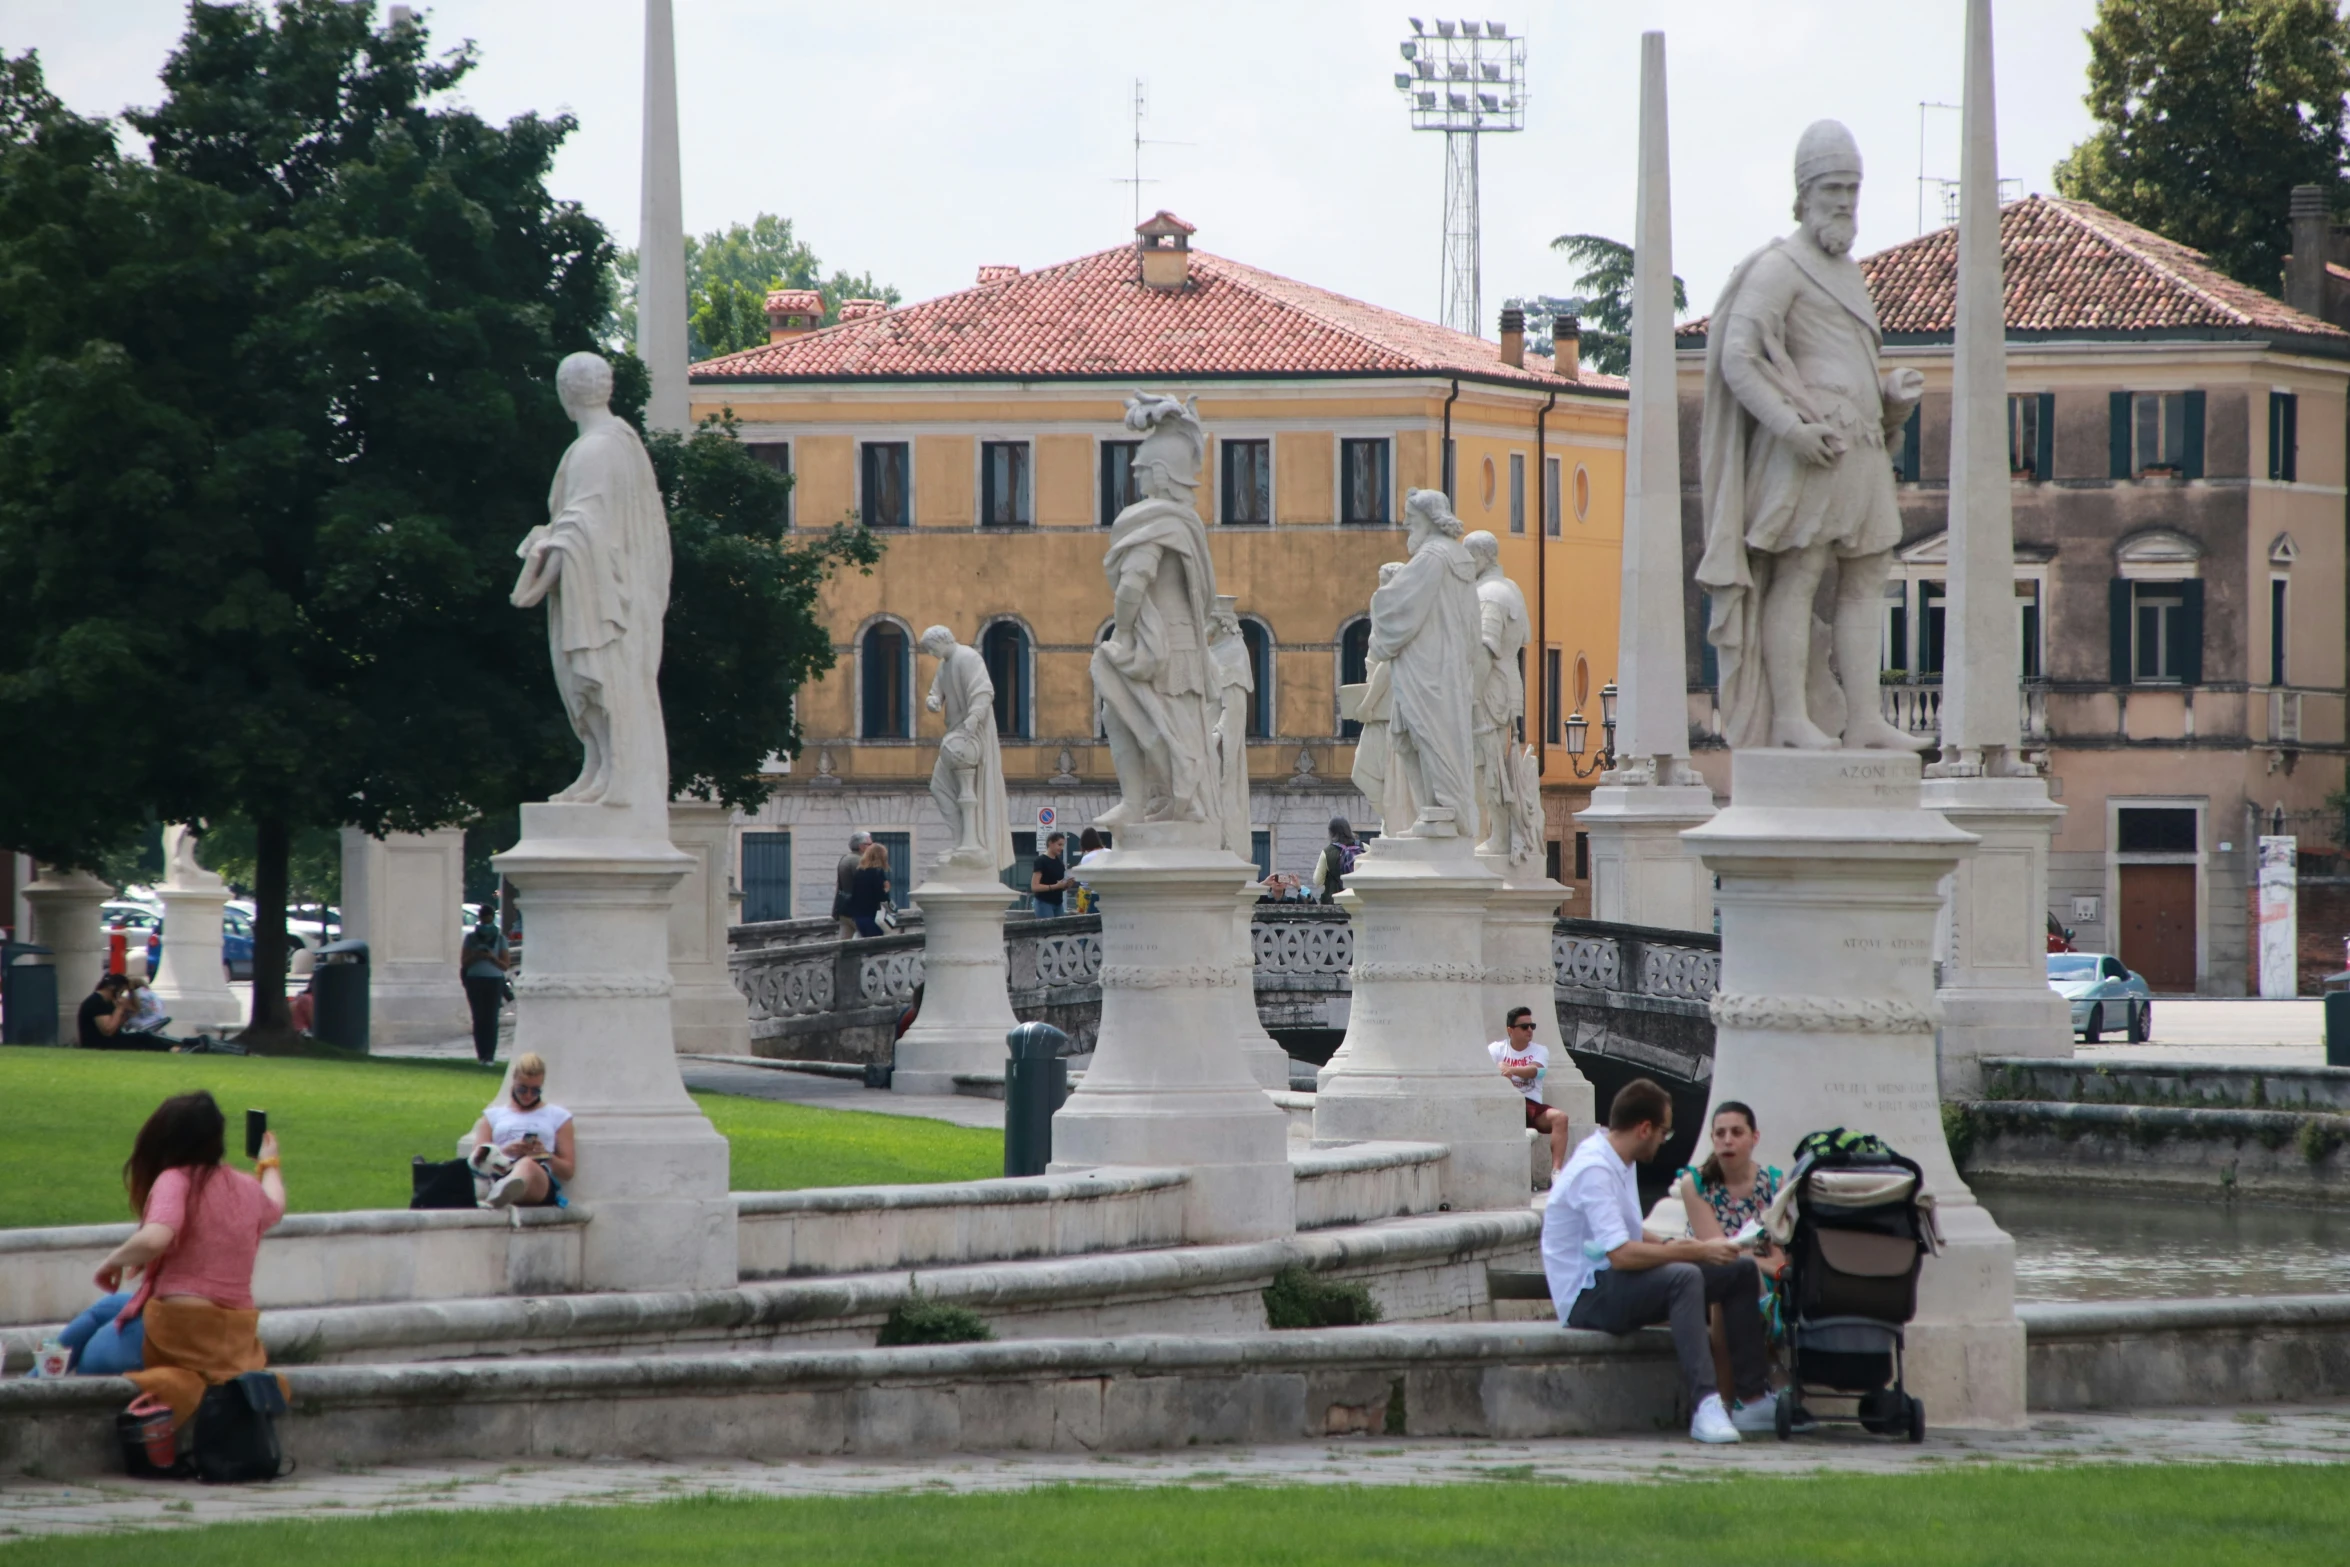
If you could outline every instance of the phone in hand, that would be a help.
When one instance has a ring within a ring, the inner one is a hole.
[[[267,1113],[265,1109],[248,1109],[245,1113],[245,1133],[246,1155],[248,1159],[259,1159],[264,1138],[267,1132]]]

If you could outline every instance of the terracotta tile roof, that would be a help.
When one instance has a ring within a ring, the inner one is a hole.
[[[1142,287],[1135,247],[1125,246],[693,365],[694,381],[801,379],[1098,379],[1241,375],[1463,374],[1534,387],[1622,392],[1623,380],[1589,373],[1572,382],[1552,374],[1548,359],[1529,352],[1524,368],[1504,366],[1496,344],[1200,251],[1189,252],[1189,285],[1173,292]]]
[[[2269,332],[2350,341],[2350,333],[2297,311],[2214,270],[2199,253],[2081,201],[2035,195],[2002,208],[2000,228],[2008,329],[2012,332]],[[1882,325],[1887,334],[1946,335],[1952,331],[1955,308],[1956,229],[1953,225],[1861,260]],[[1708,322],[1702,318],[1679,327],[1679,336],[1701,338]]]

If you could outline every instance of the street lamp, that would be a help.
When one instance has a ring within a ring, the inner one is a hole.
[[[1599,694],[1603,735],[1600,753],[1587,768],[1582,761],[1587,749],[1589,725],[1578,709],[1565,722],[1565,735],[1571,771],[1576,778],[1588,777],[1595,773],[1614,768],[1617,760],[1614,746],[1618,689],[1611,680],[1603,686]]]

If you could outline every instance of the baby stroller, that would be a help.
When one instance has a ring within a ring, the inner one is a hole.
[[[1776,1432],[1782,1440],[1823,1423],[1856,1424],[1875,1435],[1906,1435],[1912,1443],[1924,1440],[1923,1404],[1906,1393],[1903,1375],[1904,1326],[1914,1316],[1917,1281],[1924,1255],[1939,1246],[1931,1196],[1923,1192],[1921,1168],[1871,1135],[1838,1129],[1808,1135],[1797,1145],[1798,1166],[1763,1221],[1772,1238],[1787,1249],[1788,1263],[1780,1282],[1789,1351],[1790,1381],[1777,1397]],[[1822,1414],[1805,1403],[1807,1395],[1852,1403],[1850,1413]]]

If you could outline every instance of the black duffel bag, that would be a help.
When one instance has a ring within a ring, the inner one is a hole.
[[[479,1206],[474,1172],[468,1162],[460,1159],[432,1163],[417,1155],[412,1162],[412,1192],[411,1209],[474,1209]]]
[[[274,1421],[288,1409],[281,1384],[274,1373],[255,1370],[208,1388],[195,1417],[187,1455],[197,1479],[206,1483],[238,1483],[273,1480],[293,1470],[280,1445]]]

